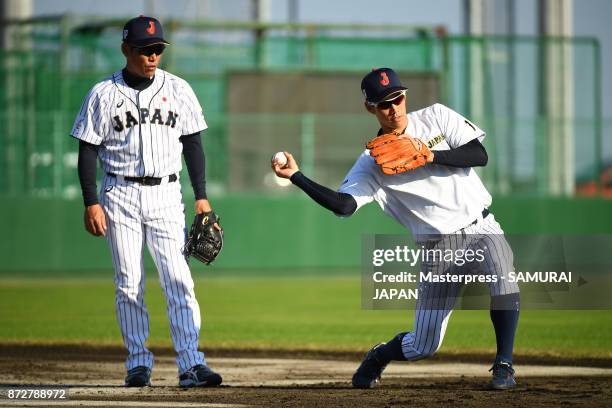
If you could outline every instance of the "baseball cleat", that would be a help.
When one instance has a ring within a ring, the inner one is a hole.
[[[151,376],[151,368],[144,366],[138,366],[127,371],[127,375],[125,379],[125,387],[139,387],[150,386],[151,384],[150,380]]]
[[[503,361],[494,364],[492,368],[488,371],[493,371],[493,377],[491,383],[491,389],[502,390],[511,389],[516,387],[516,381],[514,376],[514,372],[515,372],[510,363],[504,362]]]
[[[383,372],[387,365],[380,362],[376,355],[376,350],[386,343],[380,343],[367,352],[362,362],[352,377],[352,384],[354,388],[373,388],[380,379]]]
[[[179,386],[184,388],[199,387],[214,387],[220,385],[222,382],[222,377],[213,371],[209,367],[200,364],[192,367],[179,376]]]

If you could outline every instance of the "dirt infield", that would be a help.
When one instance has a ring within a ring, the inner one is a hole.
[[[267,358],[263,351],[256,357],[235,356],[209,357],[209,364],[224,376],[224,385],[218,388],[182,390],[177,387],[177,375],[173,357],[167,353],[157,356],[152,378],[153,386],[140,389],[128,389],[121,386],[124,375],[123,359],[125,354],[117,349],[101,349],[100,353],[92,353],[92,349],[75,347],[37,347],[0,348],[0,394],[6,396],[10,388],[61,387],[67,390],[69,399],[64,401],[16,400],[0,399],[0,406],[110,406],[154,407],[161,406],[186,407],[198,406],[217,407],[244,406],[328,406],[354,407],[369,406],[517,406],[607,406],[612,400],[612,368],[564,366],[520,365],[516,367],[519,386],[516,390],[503,392],[488,390],[486,386],[489,379],[488,364],[475,362],[464,363],[439,360],[389,365],[380,386],[372,390],[353,390],[348,382],[360,360],[321,358],[278,358],[278,353],[269,352]]]

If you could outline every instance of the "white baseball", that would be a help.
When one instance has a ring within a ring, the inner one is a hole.
[[[287,158],[284,152],[277,152],[272,158],[272,162],[277,164],[281,167],[284,167],[287,163]]]

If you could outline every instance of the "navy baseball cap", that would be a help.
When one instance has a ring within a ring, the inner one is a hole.
[[[400,81],[396,73],[391,68],[378,68],[373,70],[364,77],[361,83],[361,89],[367,102],[372,104],[376,104],[387,99],[390,96],[394,97],[397,92],[407,90],[407,88],[401,85]]]
[[[123,31],[123,41],[129,45],[135,47],[144,47],[156,44],[170,44],[163,37],[163,29],[161,23],[153,17],[139,16],[128,21],[125,25]]]

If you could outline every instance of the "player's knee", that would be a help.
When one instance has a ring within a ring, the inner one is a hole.
[[[431,347],[421,350],[421,355],[422,353],[423,358],[428,358],[432,356],[439,350],[440,346],[439,345]]]
[[[125,301],[125,302],[133,300],[133,301],[137,300],[141,293],[139,286],[136,282],[125,281],[123,282],[117,282],[115,293],[117,301]]]
[[[177,281],[170,282],[170,284],[164,285],[164,291],[166,298],[170,301],[172,305],[177,306],[181,306],[191,302],[195,300],[194,286],[192,281]]]
[[[424,344],[417,347],[417,352],[420,354],[421,358],[427,358],[432,356],[440,349],[441,345],[441,341],[439,341],[429,344]]]

